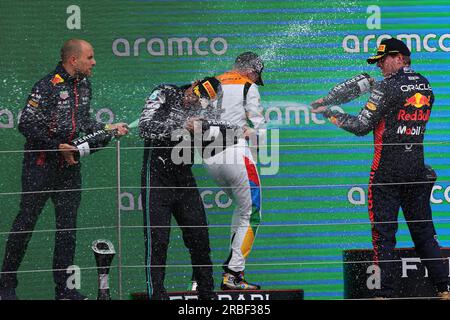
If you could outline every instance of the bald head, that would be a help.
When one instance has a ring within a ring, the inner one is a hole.
[[[92,69],[95,65],[94,52],[92,47],[90,43],[84,40],[78,39],[70,39],[64,43],[61,49],[61,60],[63,65],[67,72],[73,76],[81,77],[90,76],[92,75]]]
[[[68,62],[69,58],[72,56],[78,57],[81,55],[83,47],[87,47],[85,46],[91,47],[91,46],[87,41],[79,39],[70,39],[64,43],[61,49],[61,61],[64,63]]]

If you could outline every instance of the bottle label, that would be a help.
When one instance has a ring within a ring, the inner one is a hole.
[[[371,86],[369,80],[366,78],[363,79],[357,83],[360,90],[360,93],[363,94],[369,91],[370,91]]]
[[[87,141],[76,146],[79,152],[80,156],[81,157],[86,156],[90,154],[90,149],[89,144]]]
[[[108,133],[104,130],[99,130],[97,131],[79,138],[73,141],[74,144],[83,143],[81,142],[91,140],[95,138],[98,139],[97,135],[98,136],[104,136]]]
[[[106,146],[111,140],[115,135],[117,131],[116,129],[110,131],[100,130],[94,132],[89,134],[73,140],[71,144],[75,146],[79,151],[80,157],[86,156],[95,152],[101,148]]]

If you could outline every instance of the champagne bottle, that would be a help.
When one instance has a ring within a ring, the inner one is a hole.
[[[238,138],[243,135],[242,130],[239,126],[228,121],[212,120],[202,119],[202,132],[201,139],[202,151],[201,155],[205,158],[209,158],[222,151],[229,146],[234,145],[238,143]]]
[[[73,140],[71,144],[77,148],[79,152],[77,157],[83,157],[93,153],[99,150],[99,148],[105,147],[114,137],[118,137],[117,136],[118,129],[102,129],[78,138]]]
[[[362,73],[347,80],[337,85],[331,89],[326,97],[324,97],[322,102],[318,103],[311,103],[312,108],[317,108],[321,106],[339,105],[344,104],[359,97],[360,96],[370,91],[375,80],[366,73]]]

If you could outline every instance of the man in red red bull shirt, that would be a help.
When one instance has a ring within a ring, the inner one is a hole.
[[[417,252],[425,265],[441,299],[449,300],[449,288],[448,271],[442,258],[433,223],[430,202],[430,194],[436,176],[433,170],[424,163],[423,141],[427,123],[429,119],[434,99],[433,91],[427,79],[410,68],[410,51],[406,45],[398,39],[391,38],[381,41],[376,55],[366,60],[370,64],[376,63],[385,78],[373,86],[369,100],[357,116],[330,110],[326,105],[311,110],[315,113],[321,113],[339,127],[358,136],[366,135],[372,130],[374,134],[375,152],[371,170],[368,191],[368,207],[370,219],[372,223],[372,241],[374,249],[374,261],[381,269],[381,288],[374,293],[376,297],[393,297],[393,263],[394,257],[393,250],[396,244],[396,237],[398,213],[401,207],[406,220]],[[321,98],[312,104],[320,103]]]

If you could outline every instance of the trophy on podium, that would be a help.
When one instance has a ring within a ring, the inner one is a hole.
[[[109,283],[109,274],[110,266],[116,252],[115,252],[113,244],[108,240],[98,239],[100,240],[95,240],[92,244],[92,248],[96,261],[97,268],[98,272],[98,295],[97,300],[111,300],[110,294]]]

